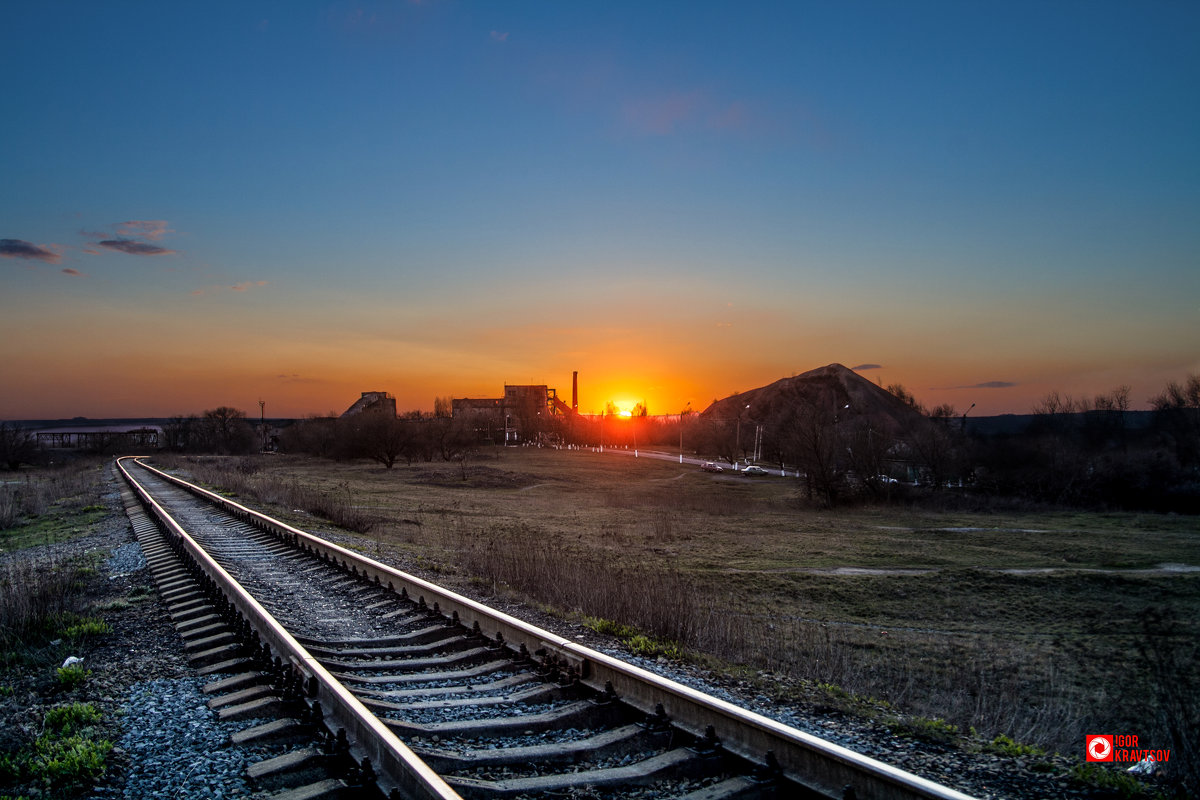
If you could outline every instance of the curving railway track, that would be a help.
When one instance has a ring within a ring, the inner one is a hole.
[[[621,798],[652,784],[659,796],[702,800],[811,797],[970,800],[964,795],[627,664],[297,529],[126,457],[117,464],[129,486],[125,503],[161,591],[197,668],[214,675],[209,705],[223,719],[256,721],[233,737],[236,744],[270,742],[277,755],[252,765],[246,774],[253,786],[287,800],[324,797],[453,798]]]

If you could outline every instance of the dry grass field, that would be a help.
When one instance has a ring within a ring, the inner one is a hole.
[[[1180,713],[1193,716],[1200,673],[1196,657],[1200,614],[1200,527],[1193,517],[1087,513],[939,513],[899,507],[818,510],[804,506],[796,479],[715,475],[673,462],[617,453],[521,448],[489,451],[469,462],[465,481],[458,465],[432,463],[384,469],[376,465],[273,456],[259,460],[180,460],[180,469],[260,503],[302,528],[319,531],[329,523],[297,509],[313,509],[363,529],[359,549],[397,552],[402,567],[429,573],[479,594],[507,595],[620,635],[635,651],[685,656],[769,683],[782,699],[857,708],[860,712],[918,722],[929,732],[975,729],[985,741],[1003,733],[1019,741],[1079,753],[1086,732],[1134,733],[1153,747],[1175,747]]]

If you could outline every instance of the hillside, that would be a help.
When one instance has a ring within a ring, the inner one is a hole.
[[[832,364],[791,377],[781,379],[765,386],[739,393],[715,402],[701,413],[701,418],[717,420],[740,420],[744,423],[778,426],[799,415],[814,413],[841,421],[853,419],[867,422],[874,430],[898,436],[926,423],[926,418],[887,391],[840,364]]]

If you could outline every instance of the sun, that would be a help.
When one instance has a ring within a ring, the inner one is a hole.
[[[619,416],[626,418],[632,417],[632,410],[622,408],[619,412]]]

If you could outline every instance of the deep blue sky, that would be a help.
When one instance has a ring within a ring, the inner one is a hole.
[[[0,194],[0,367],[6,374],[0,417],[192,412],[221,403],[250,408],[264,396],[279,413],[319,412],[348,405],[361,389],[390,390],[404,407],[431,408],[434,395],[496,395],[503,381],[568,385],[571,370],[580,369],[584,407],[647,399],[653,412],[677,410],[834,361],[909,387],[921,400],[1019,413],[1050,389],[1085,396],[1127,383],[1138,406],[1167,381],[1200,369],[1200,3],[428,3],[5,3],[0,78],[8,113],[0,131],[4,189]],[[130,317],[157,328],[150,338],[131,329]]]

